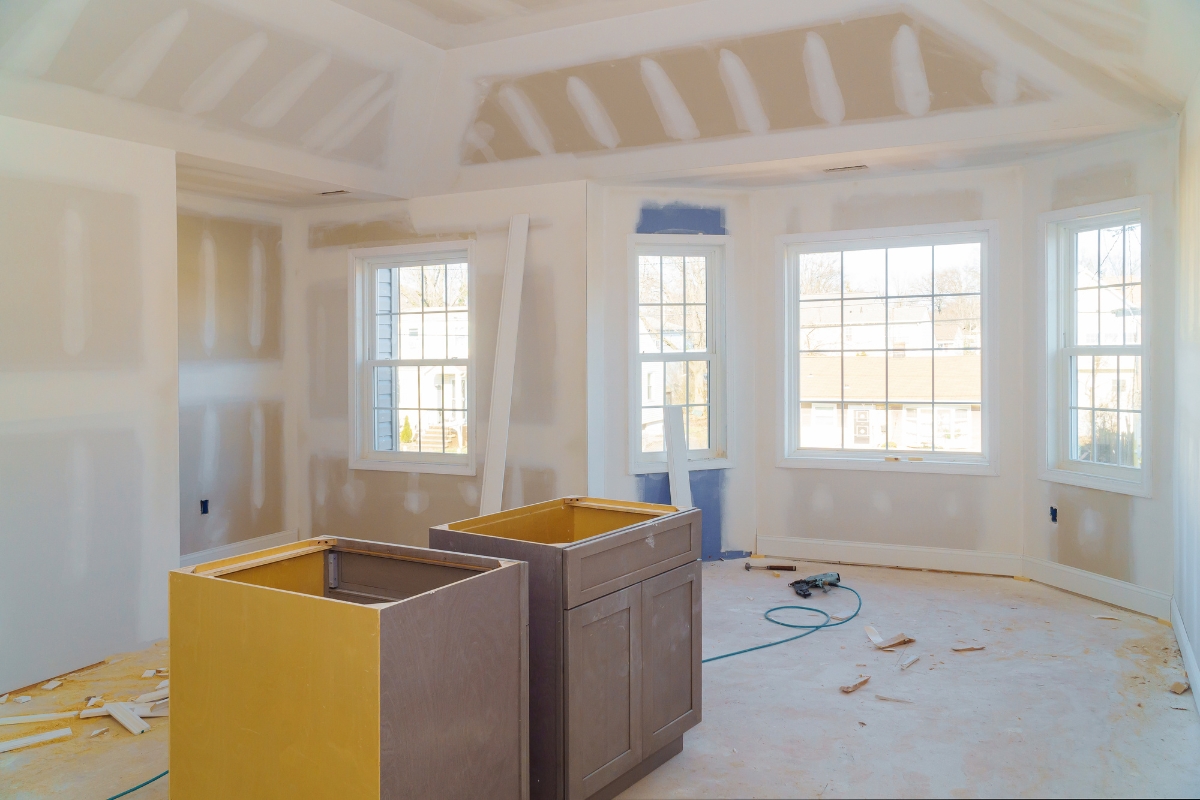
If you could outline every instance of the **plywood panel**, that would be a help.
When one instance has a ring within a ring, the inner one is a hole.
[[[222,575],[220,579],[253,585],[275,588],[320,597],[324,591],[324,552],[316,552]]]

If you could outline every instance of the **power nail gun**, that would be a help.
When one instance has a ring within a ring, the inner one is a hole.
[[[800,597],[806,598],[810,597],[813,589],[820,588],[823,592],[828,593],[829,589],[840,585],[840,573],[830,572],[815,575],[789,583]]]

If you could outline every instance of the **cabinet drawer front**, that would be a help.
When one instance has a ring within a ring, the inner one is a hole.
[[[641,702],[642,594],[640,586],[633,586],[567,612],[567,797],[582,800],[605,786],[641,761],[642,741]]]
[[[701,721],[702,672],[701,668],[702,638],[701,563],[694,562],[642,582],[642,620],[643,750],[648,755],[672,741]]]
[[[674,514],[622,531],[588,540],[564,549],[566,605],[570,609],[699,558],[701,545],[701,518],[699,510],[692,510]]]

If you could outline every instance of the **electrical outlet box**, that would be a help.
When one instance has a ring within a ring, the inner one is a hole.
[[[209,500],[203,498],[200,502],[200,513],[203,515],[207,515],[209,512]]]
[[[1050,506],[1050,521],[1054,524],[1058,524],[1058,509],[1054,506]]]

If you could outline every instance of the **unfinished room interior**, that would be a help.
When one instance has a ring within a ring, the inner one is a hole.
[[[1200,644],[1200,0],[0,0],[0,798],[247,800],[443,798],[1200,797],[1200,724],[1193,687]]]

